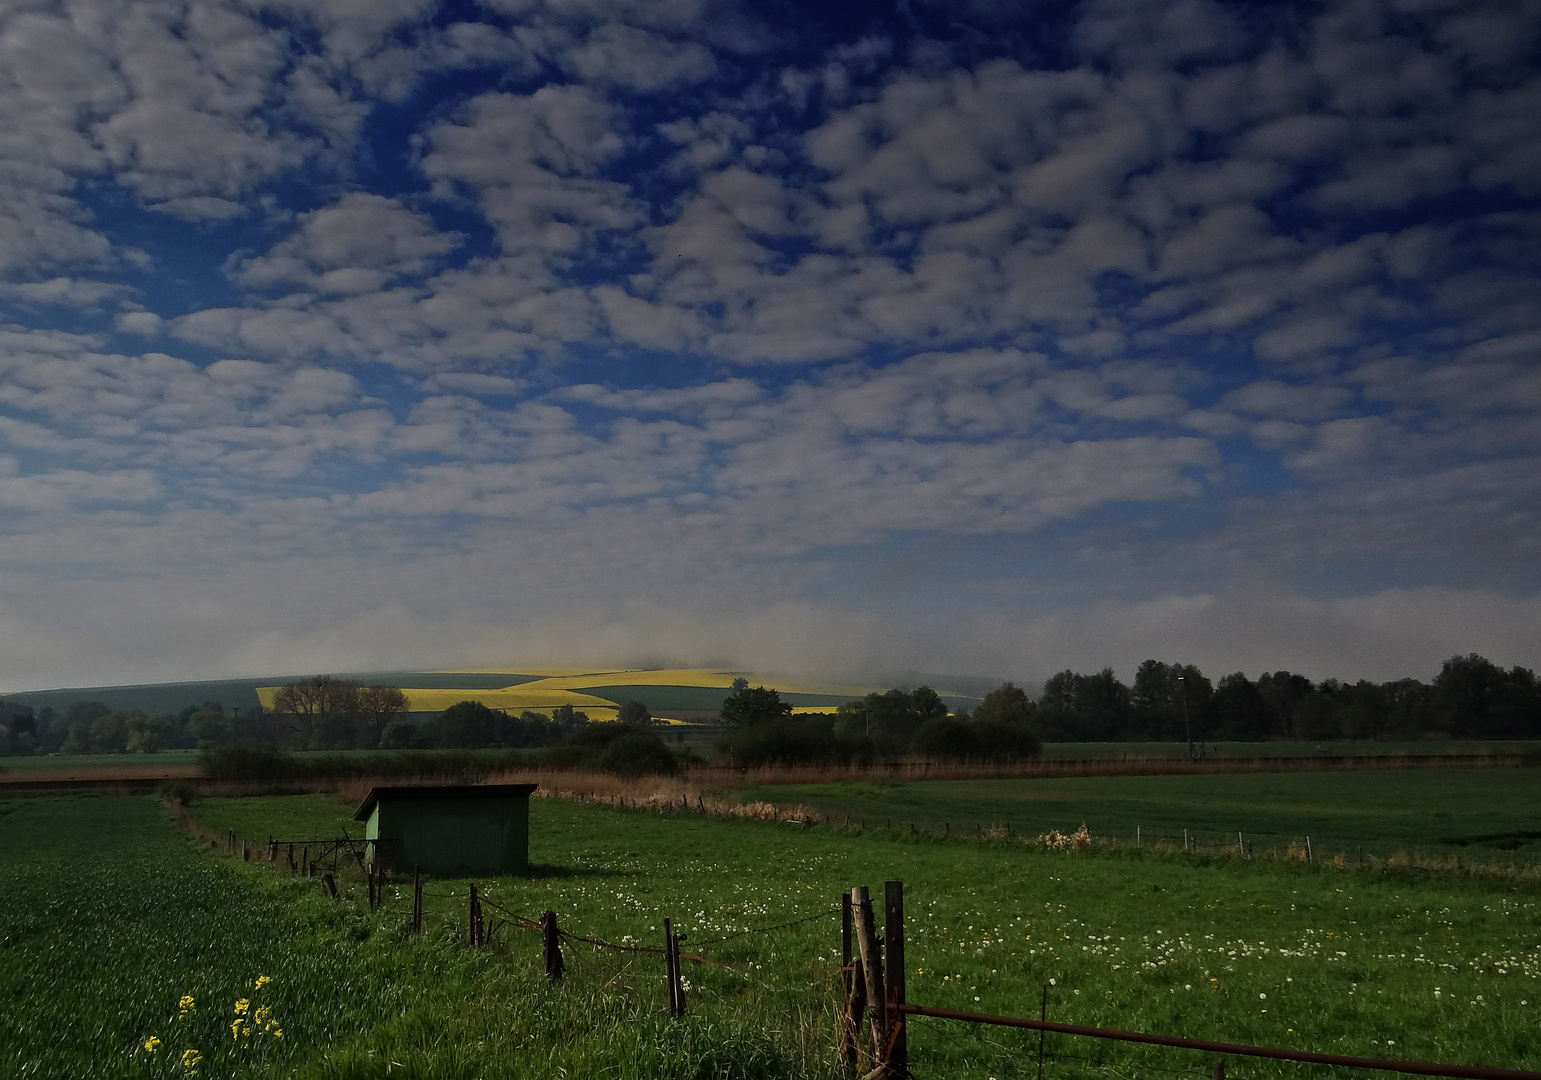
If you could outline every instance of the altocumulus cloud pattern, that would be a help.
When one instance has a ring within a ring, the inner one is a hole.
[[[1358,0],[1256,5],[1196,0],[1089,0],[1079,3],[739,4],[706,0],[249,0],[16,0],[0,19],[0,687],[490,661],[696,660],[878,675],[913,667],[1029,676],[1166,655],[1218,671],[1289,666],[1319,676],[1428,676],[1451,651],[1534,665],[1541,636],[1541,7],[1524,1]]]

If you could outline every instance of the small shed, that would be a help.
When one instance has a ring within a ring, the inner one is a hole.
[[[529,800],[536,784],[380,787],[372,789],[355,813],[354,820],[366,822],[365,837],[369,861],[392,870],[410,873],[415,866],[432,875],[447,877],[525,872],[528,865]]]

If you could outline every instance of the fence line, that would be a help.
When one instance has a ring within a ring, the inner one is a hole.
[[[702,943],[709,944],[790,928],[835,914],[843,914],[842,965],[806,969],[810,972],[841,974],[843,993],[841,1054],[851,1066],[858,1062],[860,1043],[867,1042],[871,1069],[862,1080],[904,1080],[910,1078],[906,1018],[912,1016],[1154,1045],[1239,1056],[1471,1080],[1541,1080],[1541,1071],[1338,1055],[1078,1025],[925,1006],[906,1000],[904,953],[904,889],[901,881],[886,882],[883,923],[880,934],[864,886],[844,894],[840,906],[789,921],[730,934]],[[557,941],[563,939],[617,952],[664,956],[670,1016],[683,1016],[685,999],[678,962],[685,959],[740,973],[738,968],[679,948],[685,936],[674,933],[667,918],[663,947],[614,943],[560,929],[551,911],[536,921],[484,897],[472,884],[468,912],[471,945],[486,945],[488,935],[479,931],[480,907],[484,904],[503,915],[508,924],[543,934],[548,978],[561,980],[562,960]],[[185,812],[177,814],[180,824],[218,850],[217,834]],[[223,836],[230,852],[247,861],[247,842],[230,830]],[[421,879],[414,876],[414,931],[421,931]],[[324,875],[323,887],[334,900],[340,896],[331,874]],[[270,840],[266,848],[270,861],[277,863],[278,841]],[[870,1021],[870,1040],[860,1038],[864,1012]],[[331,842],[351,846],[351,837]]]

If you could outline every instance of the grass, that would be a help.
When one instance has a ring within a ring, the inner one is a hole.
[[[575,969],[559,991],[547,987],[530,956],[465,950],[458,944],[452,919],[433,920],[421,941],[405,935],[399,888],[388,911],[370,913],[348,881],[342,903],[323,899],[314,884],[221,856],[175,830],[161,806],[146,798],[89,797],[0,801],[0,879],[7,884],[0,916],[0,1075],[34,1078],[155,1077],[436,1078],[586,1076],[689,1078],[818,1076],[822,1046],[797,1044],[764,1025],[699,1015],[674,1024],[655,1006],[658,984],[650,969]],[[264,822],[318,829],[347,815],[341,804],[301,798],[255,801]],[[231,1023],[242,1015],[256,1024],[251,1034],[232,1034]],[[189,1049],[202,1057],[193,1071],[180,1064]],[[435,883],[434,896],[448,900],[450,885]]]
[[[28,779],[30,775],[43,773],[82,776],[104,773],[140,772],[149,775],[174,770],[186,773],[190,767],[196,766],[199,751],[192,749],[172,749],[146,753],[99,754],[51,754],[28,756],[0,757],[0,779]]]
[[[1185,828],[1210,847],[1235,849],[1238,830],[1256,847],[1281,849],[1310,835],[1317,855],[1334,853],[1390,855],[1398,851],[1466,853],[1500,859],[1541,856],[1541,804],[1536,798],[1541,768],[1441,769],[1415,768],[1356,771],[1081,777],[1008,780],[874,781],[748,787],[741,797],[807,805],[826,814],[864,819],[880,825],[891,820],[902,830],[913,822],[928,830],[1011,824],[1017,832],[1035,835],[1055,829],[1068,833],[1085,823],[1093,836],[1133,843],[1138,827],[1145,842],[1180,842]]]
[[[895,878],[906,881],[910,999],[942,1007],[1034,1016],[1047,983],[1051,1019],[1338,1053],[1534,1068],[1541,1066],[1541,960],[1535,898],[1514,882],[1138,852],[1050,851],[1040,847],[910,838],[906,835],[634,811],[540,799],[532,806],[532,876],[478,880],[488,898],[526,916],[554,909],[565,929],[615,942],[659,944],[665,916],[687,933],[686,946],[736,969],[687,964],[691,1015],[682,1026],[662,1022],[662,960],[568,945],[569,982],[553,993],[540,987],[534,936],[509,926],[493,930],[494,947],[474,960],[511,980],[502,1025],[523,1029],[524,1015],[576,997],[592,1009],[589,1073],[639,1075],[626,1055],[641,1052],[609,1025],[624,1015],[650,1024],[649,1047],[690,1037],[709,1076],[822,1075],[832,1071],[838,926],[831,910],[843,888]],[[1037,1048],[1036,1035],[914,1020],[910,1066],[917,1077],[1020,1075]],[[422,1075],[458,1075],[454,1065],[422,1058],[419,1042],[442,1030],[491,1035],[475,1017],[485,996],[442,978],[409,1011],[353,1040],[351,1053],[395,1057],[419,1051]],[[326,835],[349,821],[351,806],[329,797],[205,800],[195,810],[209,826],[264,838],[281,824]],[[1047,1077],[1152,1075],[1203,1071],[1208,1064],[1180,1051],[1051,1038]],[[465,881],[429,882],[430,939],[454,958],[464,922]],[[1246,1077],[1321,1076],[1322,1069],[1248,1061]],[[324,1075],[375,1075],[338,1050]],[[405,891],[393,885],[382,925],[404,919]],[[712,940],[811,915],[810,921],[773,932]],[[543,1036],[526,1053],[553,1053]]]
[[[1361,757],[1380,758],[1415,758],[1443,756],[1526,755],[1541,752],[1541,742],[1533,740],[1332,740],[1320,742],[1293,740],[1289,741],[1223,741],[1202,743],[1204,759],[1305,758]],[[1183,760],[1189,757],[1188,743],[1179,741],[1150,742],[1055,742],[1044,744],[1043,757],[1048,760],[1163,759]]]

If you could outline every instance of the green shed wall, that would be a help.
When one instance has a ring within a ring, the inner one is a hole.
[[[381,858],[390,869],[407,872],[418,866],[424,873],[444,877],[525,872],[528,866],[529,796],[492,799],[392,799],[386,796],[374,807],[365,829],[366,840],[388,839],[385,844],[370,844],[371,859]]]

